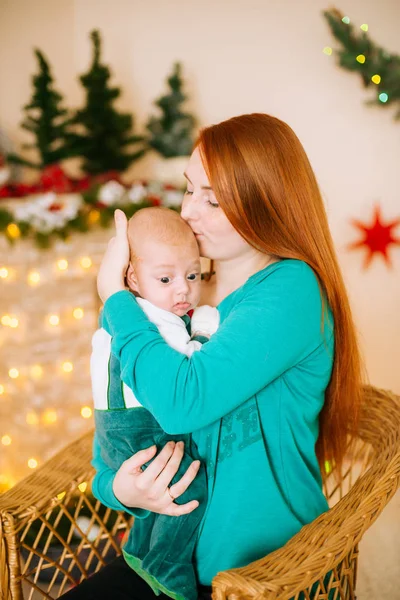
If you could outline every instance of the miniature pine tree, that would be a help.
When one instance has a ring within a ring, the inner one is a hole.
[[[33,76],[34,93],[29,104],[23,106],[27,115],[21,126],[36,137],[36,142],[31,144],[24,144],[22,148],[36,148],[40,156],[40,162],[31,161],[12,153],[7,156],[9,162],[39,169],[67,158],[71,155],[66,139],[66,133],[69,122],[66,109],[61,107],[62,97],[52,86],[53,80],[48,62],[40,51],[36,49],[35,53],[39,64],[39,73]]]
[[[83,129],[83,133],[73,133],[69,138],[75,155],[84,157],[83,167],[84,171],[91,174],[98,174],[113,170],[122,172],[134,161],[140,158],[146,151],[145,146],[141,144],[144,140],[143,136],[132,135],[133,119],[131,115],[119,113],[113,106],[114,101],[120,96],[120,89],[116,87],[110,87],[108,81],[111,75],[109,68],[100,62],[101,44],[99,31],[94,30],[91,34],[93,45],[93,59],[92,64],[88,72],[79,78],[86,91],[86,106],[76,112],[72,121],[79,129]],[[129,146],[140,143],[139,150],[129,152]]]
[[[182,90],[183,83],[181,76],[181,67],[179,63],[175,63],[173,74],[167,79],[170,89],[170,93],[159,98],[155,103],[162,111],[162,116],[158,118],[154,116],[148,121],[147,126],[150,136],[148,140],[149,145],[163,156],[167,158],[182,156],[186,156],[191,153],[193,145],[193,131],[195,124],[195,120],[193,116],[187,113],[181,112],[181,104],[187,99]]]

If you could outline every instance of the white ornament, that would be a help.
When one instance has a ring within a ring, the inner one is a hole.
[[[137,183],[132,185],[132,186],[129,190],[127,196],[129,200],[132,204],[138,204],[142,202],[146,198],[148,194],[147,189],[144,185],[140,183]]]
[[[71,220],[77,215],[80,206],[82,202],[81,196],[77,194],[57,195],[52,191],[41,196],[35,196],[33,200],[28,201],[14,209],[14,215],[17,221],[25,222],[29,223],[33,226],[40,232],[47,233],[55,229],[61,229]]]
[[[120,203],[126,192],[125,188],[121,184],[114,180],[108,182],[101,187],[99,191],[98,199],[104,204],[108,206],[111,206],[115,204]]]
[[[84,516],[79,516],[76,520],[78,526],[83,533],[84,533],[88,540],[92,542],[97,539],[100,532],[100,527],[95,523],[91,523],[91,519],[89,517],[82,515]],[[74,532],[78,537],[82,539],[82,535],[79,530],[75,528]]]

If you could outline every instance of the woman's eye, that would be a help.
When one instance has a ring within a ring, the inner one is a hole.
[[[160,280],[160,282],[164,284],[168,284],[170,282],[170,278],[168,277],[162,277]]]
[[[207,202],[210,206],[215,208],[219,207],[219,204],[217,203],[215,203],[209,200],[207,200]]]
[[[191,191],[187,189],[186,188],[185,195],[192,195],[193,193],[193,191]]]
[[[198,277],[198,273],[193,273],[188,275],[187,279],[191,281],[195,281]]]

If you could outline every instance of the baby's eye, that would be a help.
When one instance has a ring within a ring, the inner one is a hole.
[[[187,279],[191,281],[195,281],[198,277],[199,274],[197,273],[192,273],[187,276]]]
[[[168,277],[162,277],[160,280],[160,282],[164,284],[168,284],[170,282],[170,278]]]

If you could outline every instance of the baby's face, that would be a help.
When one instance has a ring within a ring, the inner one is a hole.
[[[174,246],[150,240],[146,240],[142,245],[139,256],[135,262],[135,274],[136,284],[134,288],[142,298],[167,311],[182,316],[197,305],[200,299],[201,271],[199,252],[195,241],[191,244]]]

